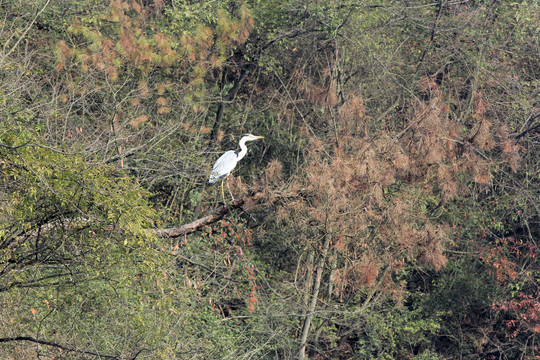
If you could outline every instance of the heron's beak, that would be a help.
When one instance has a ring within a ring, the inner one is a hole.
[[[264,136],[257,136],[256,139],[260,139],[264,138]]]

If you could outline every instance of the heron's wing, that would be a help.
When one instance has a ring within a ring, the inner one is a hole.
[[[234,169],[237,163],[237,153],[232,150],[226,152],[218,159],[214,165],[211,173],[209,179],[209,183],[215,183],[218,179],[227,175]]]

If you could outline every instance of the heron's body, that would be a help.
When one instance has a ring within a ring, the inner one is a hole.
[[[213,167],[212,171],[209,178],[209,183],[213,184],[223,177],[229,175],[231,171],[235,168],[237,163],[239,159],[238,156],[238,152],[231,150],[229,150],[222,155],[216,162]]]
[[[244,144],[248,141],[251,141],[259,139],[264,137],[247,134],[242,137],[239,143],[241,150],[240,152],[230,150],[226,152],[218,159],[214,165],[211,173],[209,177],[209,183],[212,184],[216,182],[221,178],[228,176],[233,170],[236,166],[238,162],[247,154],[247,146]]]

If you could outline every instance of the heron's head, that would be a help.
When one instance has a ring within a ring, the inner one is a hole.
[[[265,138],[262,136],[258,136],[248,133],[249,134],[245,134],[242,139],[246,139],[243,141],[253,141],[255,140]]]

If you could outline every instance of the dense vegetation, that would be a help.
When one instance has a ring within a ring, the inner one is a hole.
[[[538,242],[540,238],[540,6],[537,1],[307,0],[225,0],[203,1],[159,0],[29,0],[3,0],[0,9],[0,359],[535,359],[540,358],[540,275]],[[236,148],[240,136],[247,132],[262,135],[226,182],[235,199],[206,183],[211,168],[221,152]]]

